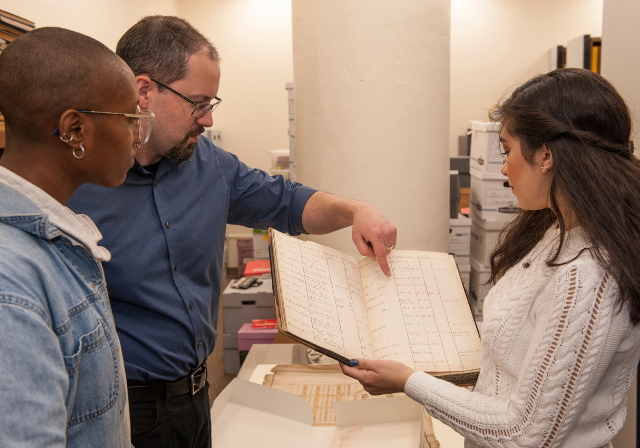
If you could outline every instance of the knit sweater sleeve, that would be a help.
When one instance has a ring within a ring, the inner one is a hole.
[[[407,395],[424,405],[429,413],[452,427],[470,442],[487,447],[550,447],[561,446],[578,422],[592,395],[602,381],[606,381],[607,369],[614,355],[629,332],[618,330],[629,326],[621,320],[629,320],[627,309],[621,311],[617,302],[618,289],[614,280],[589,257],[582,257],[557,269],[537,297],[532,298],[534,304],[526,314],[529,326],[506,315],[500,329],[501,334],[493,339],[515,339],[516,335],[527,342],[522,365],[511,370],[511,380],[503,378],[509,374],[501,372],[501,362],[488,363],[492,372],[489,391],[475,392],[460,388],[421,372],[414,373],[406,383],[405,391]],[[507,283],[502,288],[504,296],[517,287]],[[525,338],[521,337],[524,330],[532,333]],[[486,367],[483,353],[482,370]]]

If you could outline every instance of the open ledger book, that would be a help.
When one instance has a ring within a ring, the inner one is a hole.
[[[351,358],[389,359],[401,362],[416,370],[424,371],[456,384],[474,384],[479,372],[481,347],[478,333],[453,256],[442,253],[395,250],[388,255],[392,276],[388,277],[383,274],[377,261],[367,258],[360,261],[335,249],[296,239],[269,228],[269,242],[273,287],[279,331],[296,340],[330,357],[347,364]]]

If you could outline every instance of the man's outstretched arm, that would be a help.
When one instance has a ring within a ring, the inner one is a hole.
[[[397,228],[383,216],[381,212],[370,203],[348,199],[322,192],[316,192],[307,201],[302,214],[302,223],[305,231],[311,234],[326,234],[352,225],[352,239],[361,255],[372,257],[377,259],[383,272],[387,275],[391,275],[387,260],[387,255],[391,248],[395,247],[397,234]]]

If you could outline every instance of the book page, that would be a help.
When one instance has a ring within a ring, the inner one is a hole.
[[[388,256],[393,277],[385,277],[376,260],[364,259],[359,263],[371,331],[371,341],[375,358],[397,360],[417,370],[429,372],[451,372],[480,369],[480,341],[454,260],[449,254],[412,251],[394,251]]]
[[[371,358],[373,354],[369,336],[367,315],[357,262],[354,258],[335,250],[309,242],[305,242],[274,231],[273,234],[278,273],[282,294],[281,302],[284,309],[287,330],[300,338],[326,348],[349,359],[357,357]]]

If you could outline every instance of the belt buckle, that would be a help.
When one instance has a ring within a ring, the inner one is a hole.
[[[199,373],[201,379],[204,374],[205,378],[205,382],[204,380],[201,384],[196,384],[195,379],[194,379],[200,369],[198,369],[193,373],[189,376],[190,382],[191,395],[194,395],[201,390],[206,382],[206,375],[207,373],[206,364],[202,365],[203,370],[204,371]]]

